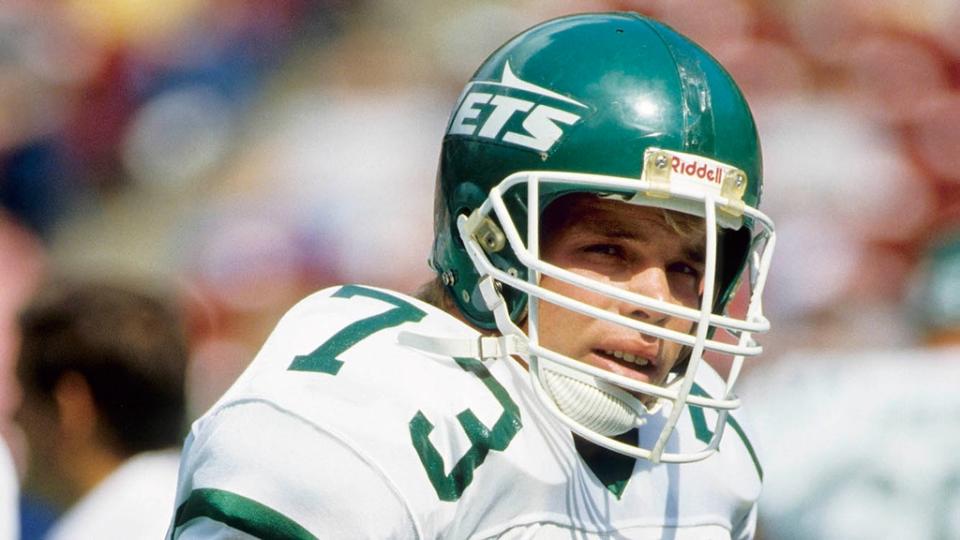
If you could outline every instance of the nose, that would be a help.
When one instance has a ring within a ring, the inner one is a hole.
[[[628,291],[662,302],[673,302],[667,274],[664,268],[656,267],[648,267],[631,275],[625,287]],[[660,326],[664,325],[669,317],[669,315],[644,306],[624,302],[621,306],[621,314],[642,321]]]

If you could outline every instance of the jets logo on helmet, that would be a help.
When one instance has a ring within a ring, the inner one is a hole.
[[[512,72],[509,62],[505,62],[500,81],[473,81],[468,84],[456,108],[447,133],[451,135],[474,136],[519,146],[542,152],[548,152],[564,134],[562,126],[569,126],[578,122],[587,106],[577,101],[547,89],[522,80]]]

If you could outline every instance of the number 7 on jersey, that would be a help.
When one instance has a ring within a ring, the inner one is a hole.
[[[309,354],[296,356],[288,369],[294,371],[320,372],[334,375],[338,373],[344,362],[337,357],[360,341],[381,330],[399,325],[406,322],[418,322],[427,314],[409,303],[388,294],[375,290],[355,285],[345,285],[331,296],[338,298],[351,298],[355,296],[363,296],[375,299],[396,306],[385,312],[355,321],[339,331]]]

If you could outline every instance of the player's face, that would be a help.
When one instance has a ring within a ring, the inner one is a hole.
[[[547,210],[544,217],[542,245],[542,257],[551,263],[586,277],[655,299],[689,307],[697,307],[703,287],[704,243],[702,220],[691,223],[686,215],[681,226],[668,221],[664,211],[586,195],[573,195],[560,199]],[[678,343],[643,334],[616,324],[596,319],[541,301],[539,316],[540,342],[544,347],[602,369],[643,382],[661,384],[681,356],[682,346]],[[668,329],[688,333],[692,331],[692,322],[598,294],[544,275],[541,284],[546,288],[608,311]]]

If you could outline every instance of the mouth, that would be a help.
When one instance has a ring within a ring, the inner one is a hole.
[[[594,357],[589,363],[617,374],[625,376],[638,381],[650,383],[655,381],[656,371],[656,363],[653,359],[619,350],[593,349],[590,355]]]

